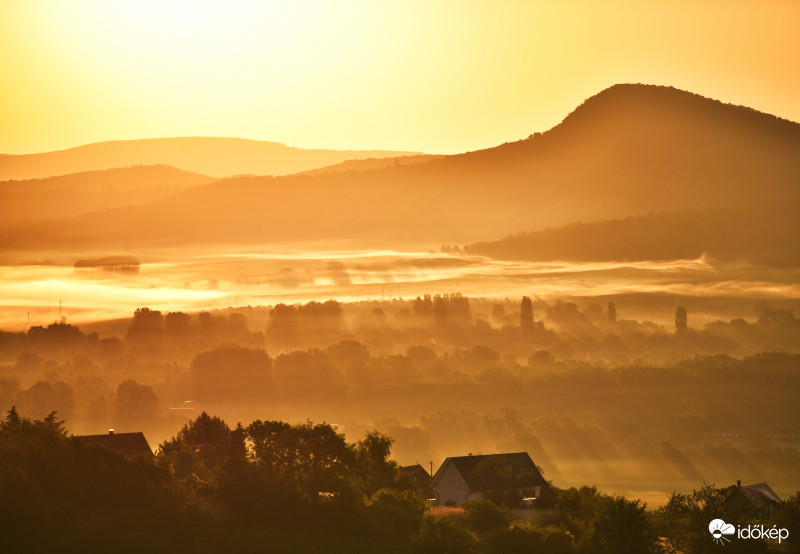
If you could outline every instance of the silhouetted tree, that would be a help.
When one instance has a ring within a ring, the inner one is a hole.
[[[531,298],[523,295],[520,308],[520,324],[523,334],[530,335],[533,331],[534,326],[533,323],[533,313]]]
[[[676,332],[681,333],[685,332],[687,329],[687,312],[685,308],[679,305],[676,310],[675,319]]]
[[[302,398],[306,400],[318,400],[329,399],[334,395],[341,397],[346,389],[341,370],[335,366],[327,354],[316,349],[306,350],[298,350],[279,355],[274,362],[274,372],[277,388],[281,389],[284,396],[292,398]]]
[[[430,294],[427,294],[422,297],[417,297],[413,305],[413,312],[415,317],[430,317],[433,312],[433,304],[432,299]]]
[[[169,312],[164,319],[165,331],[168,336],[173,339],[179,339],[184,338],[189,335],[191,318],[188,314],[181,312]]]
[[[17,398],[21,411],[34,417],[42,417],[54,408],[68,417],[72,415],[75,405],[74,392],[72,386],[62,380],[51,384],[47,381],[38,381],[27,390],[20,391]]]
[[[491,313],[492,317],[497,323],[502,324],[503,320],[505,316],[505,307],[501,304],[495,304],[492,309]]]
[[[397,463],[389,458],[392,443],[392,439],[376,431],[372,431],[356,444],[356,456],[360,472],[364,481],[366,495],[371,495],[381,489],[394,488],[399,476],[399,469]]]
[[[160,445],[158,463],[178,479],[185,479],[198,488],[210,492],[222,482],[222,493],[226,500],[233,496],[243,497],[227,487],[235,480],[230,480],[230,470],[244,463],[246,452],[244,440],[244,430],[240,425],[232,431],[222,419],[203,412],[194,420],[185,425],[176,436]]]
[[[19,415],[16,409],[16,406],[12,406],[7,415],[6,420],[0,423],[0,431],[13,427],[19,427],[22,423],[22,419]]]
[[[257,421],[251,423],[246,429],[246,435],[250,450],[250,457],[264,477],[273,483],[291,484],[304,503],[314,504],[320,502],[329,495],[337,495],[349,490],[353,483],[352,475],[356,461],[356,452],[345,440],[344,436],[329,425],[308,423],[300,425],[292,425],[279,421]]]
[[[130,344],[144,352],[149,352],[160,347],[164,331],[164,319],[160,311],[145,307],[136,309],[127,332],[127,337]]]
[[[192,394],[200,401],[209,401],[213,400],[230,402],[263,399],[271,395],[274,382],[272,364],[272,360],[262,349],[251,349],[234,346],[223,346],[213,350],[199,354],[193,359],[189,372]]]
[[[649,552],[653,543],[653,539],[646,513],[646,505],[637,500],[628,500],[623,497],[617,497],[610,502],[595,525],[595,529],[591,541],[593,552],[615,554],[637,554]]]
[[[115,415],[118,421],[125,425],[140,425],[151,422],[159,415],[158,399],[150,386],[138,384],[134,379],[128,379],[120,384],[117,390],[115,401]]]
[[[609,323],[613,324],[617,322],[616,321],[617,316],[615,304],[613,302],[609,302],[607,308],[607,316]]]
[[[27,335],[29,345],[41,351],[48,352],[58,352],[70,348],[77,348],[84,344],[86,337],[76,326],[64,323],[52,323],[48,327],[34,326],[29,329]]]
[[[460,293],[451,293],[444,296],[447,306],[448,314],[451,319],[463,322],[469,321],[470,317],[470,310],[469,299]]]

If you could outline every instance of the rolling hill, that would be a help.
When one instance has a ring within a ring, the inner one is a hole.
[[[0,227],[17,224],[27,219],[34,221],[49,218],[61,218],[123,206],[143,204],[159,200],[192,187],[211,183],[218,179],[196,173],[181,170],[168,166],[158,165],[154,166],[137,166],[96,171],[89,171],[41,179],[0,181]]]
[[[231,138],[195,137],[183,137],[101,142],[53,152],[19,155],[0,154],[0,180],[41,178],[66,174],[139,165],[168,165],[185,170],[218,177],[242,174],[273,175],[283,175],[335,164],[351,159],[395,157],[414,153],[372,150],[350,151],[293,148],[280,143]]]
[[[136,166],[81,172],[44,178],[0,181],[0,192],[39,192],[55,190],[72,190],[80,192],[94,192],[98,190],[133,190],[154,187],[182,187],[202,185],[218,180],[217,178],[164,165],[136,165]]]
[[[77,218],[7,229],[0,239],[7,248],[31,248],[41,244],[144,245],[153,244],[257,243],[266,244],[302,240],[351,239],[381,247],[400,241],[432,244],[479,241],[517,231],[541,229],[575,223],[618,219],[655,212],[747,207],[755,203],[797,206],[800,194],[800,125],[746,108],[728,105],[674,88],[644,85],[616,85],[589,99],[551,130],[514,143],[417,164],[332,174],[232,178],[194,188],[147,205],[82,215]]]
[[[758,203],[747,206],[723,207],[655,213],[619,219],[588,223],[576,223],[557,228],[515,234],[499,240],[471,244],[463,247],[465,253],[510,260],[595,262],[612,260],[624,262],[707,258],[729,262],[745,261],[760,266],[800,266],[800,251],[795,245],[800,234],[800,204]]]

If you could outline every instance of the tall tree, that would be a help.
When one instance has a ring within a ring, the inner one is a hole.
[[[531,334],[533,331],[533,313],[531,298],[523,295],[520,308],[520,324],[523,334]]]
[[[616,318],[617,316],[615,304],[613,302],[609,302],[607,308],[607,316],[609,323],[613,324],[616,323]]]
[[[676,310],[675,321],[676,328],[676,332],[681,333],[686,332],[687,328],[687,313],[686,309],[682,306],[678,306]]]
[[[22,423],[22,419],[19,415],[16,409],[16,406],[12,406],[8,413],[6,418],[4,422],[0,422],[0,431],[11,428],[19,427]]]

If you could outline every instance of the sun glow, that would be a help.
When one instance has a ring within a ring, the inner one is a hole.
[[[586,1],[564,4],[545,2],[387,2],[259,1],[5,0],[0,6],[0,73],[4,83],[0,98],[0,118],[4,125],[0,153],[23,153],[50,150],[105,140],[184,136],[230,136],[278,141],[300,147],[397,149],[433,152],[455,152],[491,146],[552,127],[585,98],[619,81],[666,84],[798,120],[799,76],[794,67],[799,38],[793,27],[800,16],[800,4],[775,0],[761,3],[677,2],[655,5],[622,0],[600,4]]]

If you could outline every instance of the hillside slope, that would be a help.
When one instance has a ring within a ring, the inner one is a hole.
[[[759,203],[751,206],[724,207],[659,213],[591,223],[576,223],[553,229],[515,234],[499,240],[476,243],[464,246],[462,251],[497,259],[542,261],[556,260],[585,262],[613,260],[618,261],[642,261],[708,258],[730,262],[745,260],[755,265],[778,266],[800,266],[800,251],[795,246],[800,233],[800,204],[771,204]]]
[[[69,217],[93,211],[105,210],[122,206],[143,204],[159,200],[194,186],[206,185],[218,179],[161,165],[153,166],[137,166],[97,171],[91,171],[39,179],[0,182],[0,227],[17,224],[27,219],[33,221],[49,218],[60,218]]]
[[[671,88],[641,85],[617,85],[591,98],[552,130],[515,143],[412,165],[320,176],[246,177],[228,179],[200,187],[142,207],[121,209],[7,231],[1,240],[16,247],[30,247],[38,243],[85,244],[271,243],[295,240],[360,239],[382,247],[394,240],[431,243],[472,242],[521,230],[536,230],[575,222],[616,219],[653,212],[747,205],[757,202],[797,205],[800,197],[800,125],[749,109],[725,104]]]

